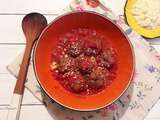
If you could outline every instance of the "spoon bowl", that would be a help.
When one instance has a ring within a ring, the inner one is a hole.
[[[41,14],[35,13],[31,13],[27,15],[26,15],[22,21],[22,29],[26,38],[27,43],[33,42],[38,38],[42,31],[47,25],[47,21],[45,17]]]

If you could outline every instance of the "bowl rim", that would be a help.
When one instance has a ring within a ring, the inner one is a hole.
[[[126,91],[129,87],[133,78],[135,70],[135,54],[133,48],[133,46],[128,36],[121,27],[112,20],[109,18],[97,12],[91,11],[71,11],[73,12],[62,13],[64,14],[60,15],[50,22],[44,29],[41,33],[36,42],[34,46],[33,53],[33,68],[35,75],[36,79],[43,90],[48,97],[60,105],[64,107],[69,109],[83,112],[88,111],[93,111],[101,109],[108,106],[112,104],[120,98]],[[40,39],[43,34],[54,22],[67,15],[73,14],[77,14],[75,13],[88,13],[100,16],[101,17],[102,17],[110,22],[117,27],[120,31],[125,37],[128,42],[129,45],[131,49],[133,63],[132,68],[132,72],[128,81],[128,83],[124,90],[122,91],[120,95],[115,98],[114,100],[107,104],[103,106],[95,108],[89,109],[77,109],[66,105],[60,102],[51,96],[43,86],[41,83],[41,82],[38,76],[36,66],[35,68],[36,64],[36,55],[35,57],[36,52]]]

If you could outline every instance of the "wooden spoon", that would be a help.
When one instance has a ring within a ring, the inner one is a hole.
[[[31,53],[32,49],[33,46],[35,41],[37,40],[43,29],[47,26],[47,22],[46,18],[42,15],[38,13],[31,13],[27,15],[26,15],[22,21],[22,27],[24,34],[26,38],[26,46],[22,62],[20,68],[17,80],[15,87],[13,96],[11,101],[10,108],[8,113],[7,120],[17,120],[19,119],[21,103],[22,103],[22,99],[24,91],[24,86],[27,74],[29,63]]]

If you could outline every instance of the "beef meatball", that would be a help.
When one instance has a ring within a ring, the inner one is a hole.
[[[77,73],[73,74],[75,75],[70,76],[69,80],[70,84],[71,91],[72,89],[74,92],[79,93],[87,89],[87,87],[85,83],[85,79],[83,78],[81,74]]]
[[[60,61],[58,66],[57,69],[59,72],[64,74],[65,73],[69,71],[74,70],[77,68],[77,64],[75,60],[67,55],[65,55]]]
[[[80,72],[83,74],[89,74],[94,66],[98,63],[96,63],[96,58],[92,56],[93,57],[89,57],[87,56],[81,55],[78,59],[78,63]]]
[[[97,56],[96,58],[97,62],[100,67],[104,67],[107,68],[107,69],[112,67],[112,64],[110,63],[106,60],[100,55],[101,56]]]
[[[96,89],[100,88],[104,86],[104,80],[102,79],[98,80],[89,80],[88,83],[89,87],[92,88],[96,88]]]
[[[71,56],[72,57],[76,57],[80,55],[83,51],[83,41],[79,40],[78,40],[74,42],[73,42],[68,46],[67,50],[67,54]]]
[[[98,88],[103,87],[106,81],[106,77],[110,74],[109,73],[105,68],[101,67],[96,67],[96,69],[95,67],[90,75],[90,79],[89,77],[88,83],[89,87],[94,88]]]
[[[112,50],[114,49],[108,49],[102,53],[100,54],[102,55],[97,56],[97,61],[99,64],[99,66],[104,67],[109,69],[113,67],[113,66],[116,62],[116,56],[115,51]]]
[[[110,64],[114,64],[116,61],[116,53],[114,49],[112,48],[107,48],[109,49],[105,50],[106,51],[102,53],[102,56],[104,60],[109,62]]]

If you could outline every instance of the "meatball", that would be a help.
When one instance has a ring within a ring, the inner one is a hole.
[[[94,66],[97,64],[96,61],[95,57],[91,56],[93,57],[89,57],[87,56],[81,55],[78,59],[78,63],[80,72],[83,74],[89,74]]]
[[[72,57],[76,57],[80,55],[83,51],[83,42],[79,40],[78,40],[74,42],[73,42],[68,46],[67,50],[67,54],[71,56]]]
[[[104,52],[102,53],[103,57],[104,60],[109,62],[110,64],[114,64],[116,61],[116,55],[114,50],[112,49],[114,48],[109,48]]]
[[[67,55],[65,55],[60,61],[58,66],[57,69],[59,72],[64,74],[65,73],[69,71],[74,70],[77,68],[77,64],[75,60]]]
[[[70,76],[69,80],[70,84],[69,82],[70,86],[71,90],[72,90],[77,93],[79,93],[87,89],[87,87],[85,83],[85,79],[83,78],[81,74],[77,73],[73,74],[75,75]]]
[[[97,56],[97,61],[99,64],[99,66],[104,67],[109,69],[113,67],[113,66],[116,62],[116,56],[115,51],[112,50],[112,49],[108,49],[101,54],[102,55]]]
[[[96,69],[95,67],[90,75],[90,79],[89,77],[88,83],[89,87],[94,88],[98,88],[103,87],[106,81],[106,77],[110,74],[109,73],[105,68],[101,67],[96,67]]]
[[[102,67],[95,67],[92,72],[90,76],[91,79],[105,79],[105,77],[109,75],[109,71]]]
[[[82,82],[78,80],[77,80],[73,82],[70,86],[73,91],[77,93],[79,93],[87,89],[85,89],[85,84]]]
[[[107,61],[100,55],[101,56],[97,56],[96,58],[97,62],[100,67],[103,67],[107,68],[107,69],[112,67],[112,64],[111,64]]]
[[[104,80],[102,79],[98,80],[89,80],[88,82],[88,86],[91,88],[96,88],[96,89],[100,88],[104,86]]]

